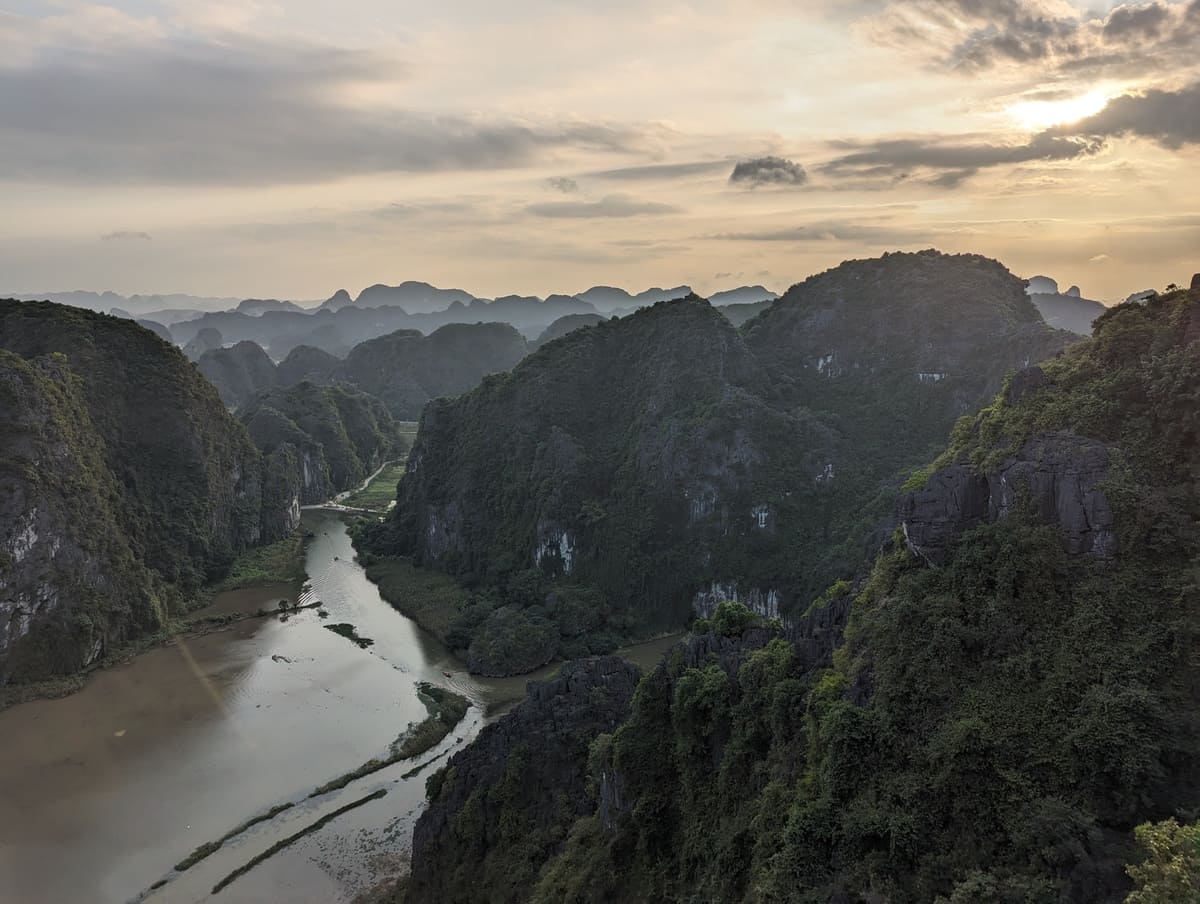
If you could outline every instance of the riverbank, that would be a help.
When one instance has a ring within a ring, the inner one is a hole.
[[[151,650],[176,643],[182,638],[224,629],[240,618],[263,617],[277,610],[280,600],[292,603],[299,598],[305,578],[303,530],[299,530],[274,544],[249,550],[236,559],[225,578],[214,584],[197,590],[181,612],[158,629],[107,651],[98,661],[74,674],[25,684],[0,687],[0,713],[12,706],[44,699],[57,699],[79,692],[96,673],[126,664]],[[224,595],[235,608],[213,603]],[[235,591],[261,591],[239,597]]]
[[[452,650],[455,646],[452,630],[460,614],[470,603],[471,593],[453,577],[440,572],[415,566],[405,557],[380,557],[359,550],[358,557],[368,579],[377,585],[380,597]],[[612,652],[622,655],[626,651],[673,641],[687,633],[681,630],[658,632],[648,636],[630,639]],[[556,671],[565,659],[557,659],[532,671],[505,675],[505,679],[532,679],[545,677],[547,670]],[[490,679],[472,673],[475,678],[482,680]]]
[[[462,677],[461,664],[382,599],[355,561],[345,525],[338,516],[310,511],[305,517],[308,587],[280,614],[278,586],[220,592],[201,616],[228,624],[209,633],[186,633],[119,666],[97,672],[78,693],[60,699],[35,701],[0,712],[0,806],[22,818],[0,825],[0,900],[126,902],[136,897],[186,904],[209,900],[219,884],[221,901],[349,902],[360,891],[403,874],[413,822],[424,806],[424,773],[481,730],[492,696],[489,688]],[[365,650],[326,629],[327,623],[350,623],[377,642]],[[452,714],[436,700],[443,692],[470,705]],[[400,754],[400,759],[342,781],[372,757],[382,763]],[[234,613],[248,607],[273,609],[271,618],[246,618]],[[204,856],[176,873],[199,850]]]

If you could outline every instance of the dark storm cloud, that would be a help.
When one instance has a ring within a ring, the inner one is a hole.
[[[1085,137],[1073,132],[1065,137],[1044,133],[1021,145],[1002,145],[987,143],[960,143],[936,137],[925,139],[893,139],[864,144],[843,143],[839,146],[852,150],[824,164],[821,171],[833,177],[889,177],[895,179],[921,178],[939,187],[954,187],[982,169],[1038,161],[1065,161],[1094,155],[1104,147],[1104,139],[1090,135]]]
[[[1055,136],[1135,136],[1152,140],[1166,148],[1177,149],[1189,144],[1200,144],[1200,82],[1177,91],[1150,90],[1140,94],[1123,95],[1113,99],[1098,113],[1072,124],[1057,127],[1046,133]]]
[[[525,210],[535,216],[553,218],[617,218],[667,214],[679,212],[680,208],[667,204],[641,200],[625,195],[610,195],[596,202],[574,201],[551,202],[531,204]]]
[[[569,147],[618,151],[640,149],[644,136],[635,128],[575,120],[528,122],[495,118],[451,116],[375,108],[339,101],[355,84],[380,84],[380,72],[395,72],[394,64],[370,54],[303,46],[282,47],[245,41],[218,43],[176,41],[69,53],[42,50],[30,60],[0,67],[0,147],[4,147],[0,178],[92,183],[282,184],[377,172],[464,170],[508,167],[528,163],[544,151]]]
[[[753,188],[761,186],[801,186],[807,181],[807,174],[803,166],[785,158],[770,156],[739,161],[734,167],[728,180],[731,185],[738,185]]]

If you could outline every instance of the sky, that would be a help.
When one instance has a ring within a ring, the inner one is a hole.
[[[778,291],[845,259],[932,247],[994,256],[1022,277],[1043,273],[1103,301],[1189,279],[1200,267],[1200,0],[1086,4],[1060,0],[750,0],[662,2],[559,0],[338,0],[117,0],[109,5],[70,0],[0,0],[0,294],[80,289],[303,299],[413,278],[482,295],[574,293],[596,283],[639,289],[688,283],[702,293],[758,282]]]

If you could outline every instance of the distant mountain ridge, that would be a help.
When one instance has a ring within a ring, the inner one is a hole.
[[[429,399],[458,395],[475,387],[486,375],[509,370],[528,353],[528,343],[511,324],[499,323],[450,323],[426,335],[416,330],[397,330],[356,344],[344,360],[314,346],[298,345],[277,366],[259,344],[246,339],[230,347],[209,348],[198,357],[197,368],[216,388],[226,406],[239,409],[271,390],[286,391],[300,382],[354,387],[380,400],[396,419],[416,420]]]
[[[1039,275],[1029,278],[1026,291],[1047,322],[1054,327],[1067,330],[1083,336],[1091,336],[1093,321],[1108,309],[1103,303],[1084,298],[1079,287],[1074,285],[1061,293],[1057,281],[1049,277]]]

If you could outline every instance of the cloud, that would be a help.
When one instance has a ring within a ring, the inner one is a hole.
[[[1099,263],[1108,260],[1110,255],[1103,253],[1092,256],[1088,259],[1090,263]]]
[[[883,11],[860,22],[859,28],[873,41],[910,52],[932,62],[935,67],[972,73],[1004,66],[1025,67],[1042,79],[1051,71],[1105,70],[1143,76],[1150,71],[1169,71],[1194,60],[1194,41],[1200,37],[1200,3],[1152,1],[1120,4],[1106,14],[1081,12],[1065,0],[911,0],[889,3]]]
[[[807,180],[807,174],[803,166],[785,158],[769,156],[737,162],[729,177],[729,184],[734,185],[741,185],[753,188],[761,186],[802,186]]]
[[[576,201],[550,202],[531,204],[525,210],[535,216],[553,218],[618,218],[667,214],[680,212],[680,208],[669,204],[640,200],[629,195],[615,194],[594,202]]]
[[[434,214],[455,214],[473,210],[472,205],[458,201],[408,203],[404,202],[393,202],[383,207],[375,208],[367,212],[373,217],[386,220],[402,220]]]
[[[216,41],[195,37],[119,38],[59,50],[52,41],[24,48],[0,67],[0,147],[4,147],[4,179],[76,184],[133,183],[259,185],[300,183],[370,173],[499,169],[527,164],[547,153],[569,148],[613,152],[648,152],[662,130],[565,117],[530,119],[476,115],[442,115],[361,102],[363,95],[388,96],[407,77],[404,68],[382,55],[293,42],[276,44],[233,34]]]
[[[1067,161],[1095,155],[1104,147],[1103,138],[1093,136],[1059,136],[1043,133],[1032,137],[1026,144],[1006,145],[987,143],[964,143],[939,137],[916,139],[887,139],[869,143],[841,142],[838,146],[852,150],[822,165],[822,171],[834,177],[884,177],[898,182],[917,176],[938,187],[954,187],[982,169],[1038,161]]]
[[[589,173],[590,178],[622,181],[667,180],[711,173],[725,168],[729,162],[725,160],[716,160],[632,166]]]
[[[1177,91],[1150,90],[1137,94],[1127,94],[1114,98],[1099,112],[1077,122],[1053,128],[1047,133],[1052,136],[1122,136],[1131,135],[1151,140],[1169,149],[1177,149],[1189,144],[1200,144],[1200,82]]]
[[[126,241],[130,240],[141,241],[147,241],[152,239],[151,235],[144,231],[127,231],[123,230],[109,233],[100,237],[104,241]]]
[[[721,234],[712,238],[728,241],[805,243],[814,242],[860,242],[871,245],[883,245],[890,246],[929,242],[931,232],[890,224],[880,224],[826,221],[779,229]]]
[[[551,177],[545,180],[547,187],[552,190],[567,194],[575,193],[579,190],[579,186],[576,180],[568,177]]]
[[[1114,9],[1103,26],[1103,36],[1106,41],[1122,41],[1130,38],[1141,39],[1153,39],[1158,37],[1165,26],[1172,17],[1171,7],[1159,2],[1152,2],[1138,6],[1121,6]]]

